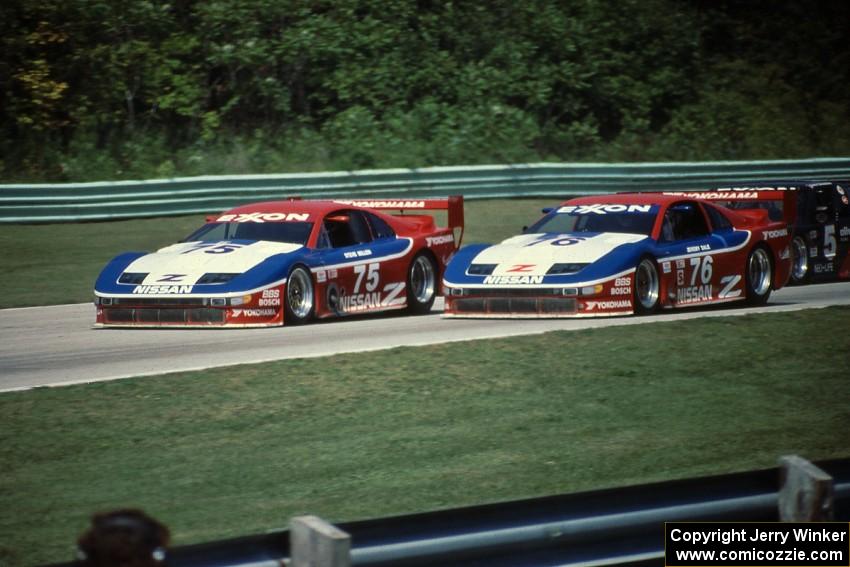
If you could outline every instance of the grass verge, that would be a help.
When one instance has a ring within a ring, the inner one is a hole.
[[[100,271],[111,258],[124,251],[152,251],[184,238],[204,222],[204,215],[120,221],[73,224],[29,225],[0,225],[0,247],[4,252],[4,269],[0,271],[0,289],[5,290],[0,299],[0,308],[87,302],[92,299],[94,282]],[[467,201],[465,207],[467,227],[464,242],[494,242],[518,233],[524,224],[529,224],[539,217],[541,207],[555,204],[559,199],[522,199],[518,200]]]
[[[67,560],[92,511],[138,505],[170,525],[179,545],[283,528],[293,514],[311,513],[339,521],[771,466],[781,454],[796,453],[812,459],[850,456],[850,391],[845,380],[850,366],[850,307],[648,324],[638,333],[630,326],[334,356],[4,394],[0,398],[0,564],[13,566]]]

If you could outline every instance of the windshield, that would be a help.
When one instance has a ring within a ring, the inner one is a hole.
[[[208,223],[187,237],[183,242],[237,240],[269,241],[305,245],[311,233],[313,222],[220,222]]]
[[[650,235],[658,212],[658,206],[654,205],[581,205],[579,206],[563,206],[544,217],[525,231],[529,233],[542,233],[609,232]]]

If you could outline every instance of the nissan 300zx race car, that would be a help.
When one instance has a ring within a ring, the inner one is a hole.
[[[790,236],[787,219],[774,223],[765,210],[734,211],[700,200],[647,193],[589,197],[570,200],[550,211],[522,234],[495,245],[468,245],[458,252],[447,267],[444,278],[445,317],[568,317],[611,316],[652,313],[660,308],[674,308],[742,300],[757,305],[766,303],[772,291],[785,285],[790,273]]]
[[[103,270],[95,283],[96,327],[262,327],[304,323],[311,319],[407,308],[415,314],[431,310],[446,263],[458,248],[463,232],[463,197],[451,197],[443,199],[336,201],[287,200],[244,205],[215,216],[185,240],[151,253],[130,252],[117,256]],[[448,210],[448,227],[438,227],[433,216],[423,211]],[[402,214],[389,214],[383,210],[397,210]]]

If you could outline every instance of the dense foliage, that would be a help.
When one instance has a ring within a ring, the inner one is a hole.
[[[79,180],[202,174],[535,161],[768,159],[850,154],[850,94],[850,46],[846,33],[850,20],[850,2],[679,0],[565,0],[462,2],[409,0],[6,0],[0,3],[0,178],[11,180]]]

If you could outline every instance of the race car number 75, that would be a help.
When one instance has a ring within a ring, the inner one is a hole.
[[[354,273],[357,274],[357,279],[355,284],[353,293],[359,293],[361,284],[363,281],[365,275],[366,279],[366,283],[365,287],[366,291],[371,292],[375,290],[378,286],[380,278],[379,267],[381,263],[372,263],[368,265],[368,273],[366,264],[354,265]]]

